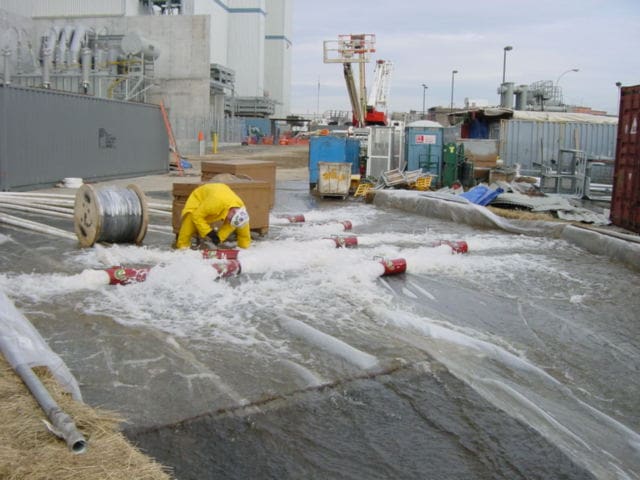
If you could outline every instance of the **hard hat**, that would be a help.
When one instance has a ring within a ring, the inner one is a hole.
[[[239,207],[232,210],[234,210],[231,216],[230,222],[234,227],[238,228],[243,226],[249,222],[249,215],[245,207]]]

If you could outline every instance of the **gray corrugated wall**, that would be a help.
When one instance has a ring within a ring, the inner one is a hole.
[[[579,149],[585,151],[589,158],[597,156],[614,158],[616,141],[617,125],[603,124],[592,124],[572,122],[541,122],[525,120],[501,120],[500,147],[500,158],[508,165],[520,164],[522,171],[540,172],[540,166],[533,163],[550,165],[552,159],[557,161],[560,148],[567,149]]]
[[[14,190],[49,187],[68,177],[79,177],[87,181],[92,181],[140,176],[167,172],[169,164],[168,140],[160,108],[155,105],[123,102],[45,90],[6,86],[0,86],[0,190]]]

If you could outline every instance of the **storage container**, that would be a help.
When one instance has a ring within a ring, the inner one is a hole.
[[[614,225],[636,232],[640,233],[640,108],[640,85],[628,87],[621,87],[621,93],[615,162],[614,179],[611,209],[611,219]]]
[[[269,205],[270,210],[275,204],[276,166],[275,162],[268,161],[241,159],[234,160],[214,161],[203,161],[201,164],[201,181],[208,182],[216,175],[224,173],[228,173],[237,176],[246,176],[253,180],[265,181],[269,183],[271,195]]]

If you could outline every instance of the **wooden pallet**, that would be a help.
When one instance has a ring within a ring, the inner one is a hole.
[[[359,196],[365,197],[368,192],[373,186],[372,184],[368,183],[360,183],[357,188],[354,194],[354,197],[361,197]]]

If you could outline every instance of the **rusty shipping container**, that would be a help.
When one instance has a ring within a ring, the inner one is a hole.
[[[617,137],[614,182],[611,209],[611,220],[613,224],[640,234],[640,136],[639,132],[640,116],[640,85],[621,88],[620,97],[619,122]]]

